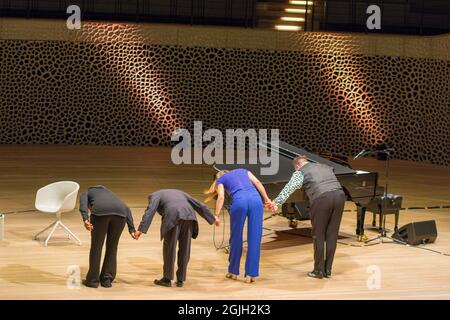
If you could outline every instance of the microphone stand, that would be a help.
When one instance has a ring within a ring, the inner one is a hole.
[[[383,197],[382,202],[382,211],[380,212],[382,223],[380,226],[379,235],[373,238],[366,241],[365,243],[369,243],[376,240],[380,240],[382,244],[383,242],[384,244],[383,239],[387,238],[395,242],[404,243],[391,237],[387,236],[386,227],[386,213],[387,205],[388,197],[387,199],[388,191],[389,168],[390,152],[390,150],[379,150],[378,153],[383,153],[386,155],[385,176],[385,180]]]

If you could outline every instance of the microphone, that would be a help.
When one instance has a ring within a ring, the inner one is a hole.
[[[359,158],[364,155],[367,151],[368,150],[363,149],[365,150],[363,150],[356,155],[353,159],[355,160]]]

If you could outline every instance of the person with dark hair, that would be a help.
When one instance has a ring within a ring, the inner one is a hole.
[[[142,234],[147,232],[157,211],[162,217],[160,235],[163,242],[163,278],[153,281],[157,285],[171,287],[174,276],[174,267],[176,255],[178,265],[176,286],[182,288],[186,279],[188,262],[190,258],[191,240],[197,238],[199,231],[196,212],[210,224],[219,225],[220,221],[218,217],[213,215],[206,205],[198,201],[183,191],[174,189],[162,189],[149,195],[148,200],[149,204],[144,214],[138,229],[135,234],[136,241]],[[178,254],[176,254],[177,244],[178,242]]]
[[[126,222],[132,238],[135,238],[135,231],[133,219],[130,208],[116,195],[110,190],[101,185],[91,187],[80,196],[80,210],[84,223],[86,229],[91,232],[91,245],[89,259],[89,269],[83,284],[88,287],[98,288],[100,282],[102,287],[110,288],[116,276],[117,264],[117,252],[119,241]],[[106,249],[103,264],[100,273],[100,266],[102,250],[105,240],[106,237]]]
[[[314,278],[331,277],[331,272],[337,244],[338,234],[343,212],[346,196],[331,167],[321,164],[310,162],[305,156],[301,155],[296,157],[293,161],[295,171],[288,183],[274,200],[271,209],[274,213],[285,202],[294,191],[303,187],[308,197],[310,204],[310,212],[314,245],[314,270],[307,275]]]

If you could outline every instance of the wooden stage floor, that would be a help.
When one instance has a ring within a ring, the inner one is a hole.
[[[354,238],[355,220],[355,204],[347,203],[341,229],[341,237],[336,256],[333,278],[320,280],[307,278],[306,273],[312,269],[312,240],[307,237],[309,222],[302,222],[297,230],[290,229],[285,218],[277,217],[266,220],[262,247],[261,276],[256,283],[248,285],[241,281],[231,281],[224,278],[227,268],[227,254],[215,249],[213,243],[213,228],[204,221],[200,221],[200,236],[193,243],[188,279],[184,288],[168,288],[156,287],[151,283],[162,273],[162,244],[159,240],[160,217],[156,216],[148,234],[135,241],[124,232],[119,249],[117,281],[111,289],[67,288],[67,267],[80,266],[82,278],[88,269],[89,233],[84,229],[78,211],[63,214],[63,222],[84,241],[81,246],[65,242],[55,243],[45,247],[41,243],[31,240],[33,235],[52,221],[52,216],[32,211],[36,189],[44,185],[58,180],[73,180],[80,183],[82,190],[91,185],[102,184],[112,189],[128,203],[138,224],[145,208],[148,194],[160,188],[180,188],[203,200],[202,190],[209,186],[212,169],[205,165],[177,166],[170,163],[170,150],[166,148],[72,146],[0,146],[0,212],[10,212],[5,219],[5,239],[0,242],[0,299],[316,299],[450,299],[450,257],[425,250],[389,243],[360,247]],[[403,161],[392,161],[391,192],[404,195],[404,207],[425,207],[450,205],[450,168]],[[438,227],[438,242],[423,247],[450,253],[450,208],[405,210],[401,212],[400,225],[413,221],[435,219]],[[384,164],[373,159],[363,159],[352,163],[355,168],[363,170],[378,170],[382,179]],[[373,268],[381,272],[379,289],[368,286]],[[366,226],[368,237],[375,236],[376,232],[370,229],[371,215],[367,216]],[[216,231],[217,243],[221,241],[222,231],[221,227]],[[391,215],[386,226],[393,228]],[[228,237],[228,219],[225,232]]]

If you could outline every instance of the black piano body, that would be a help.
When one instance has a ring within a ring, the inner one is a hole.
[[[364,235],[364,227],[365,213],[367,206],[373,198],[380,195],[380,188],[377,188],[378,178],[378,173],[355,170],[351,168],[324,158],[300,148],[296,147],[280,141],[278,146],[271,147],[270,143],[261,142],[259,146],[267,149],[271,152],[275,152],[279,154],[279,169],[277,173],[273,175],[260,175],[261,164],[249,164],[248,158],[244,164],[214,164],[215,170],[231,170],[239,168],[245,168],[252,172],[262,183],[266,189],[268,196],[272,199],[276,197],[290,179],[294,169],[291,161],[298,155],[305,155],[310,162],[321,163],[333,167],[336,175],[344,190],[347,197],[347,201],[351,201],[355,203],[357,207],[357,215],[356,232],[358,239],[362,239]],[[309,212],[309,204],[307,196],[303,189],[299,189],[292,194],[283,205],[281,211],[281,215],[285,216],[289,221],[290,226],[296,226],[298,220],[303,220],[310,219]]]

